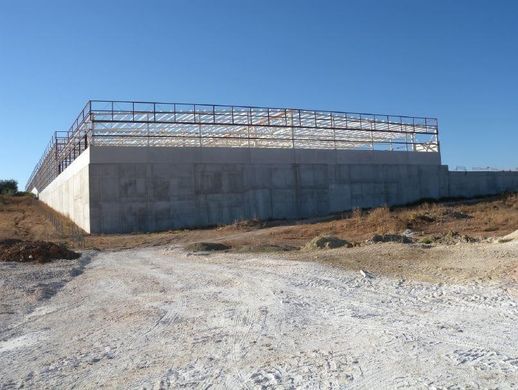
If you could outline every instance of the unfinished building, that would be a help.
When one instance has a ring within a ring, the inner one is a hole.
[[[245,219],[292,219],[319,216],[358,208],[407,204],[423,199],[478,196],[518,190],[518,172],[449,172],[447,166],[441,165],[437,120],[432,118],[278,108],[190,104],[92,100],[87,103],[68,131],[55,133],[28,181],[27,190],[36,193],[42,201],[69,218],[89,233],[119,233],[217,225]]]

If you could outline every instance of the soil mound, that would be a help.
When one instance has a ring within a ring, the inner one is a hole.
[[[195,252],[216,251],[220,251],[229,250],[231,247],[228,245],[221,243],[203,242],[199,242],[197,243],[193,243],[186,246],[186,249],[189,251]]]
[[[426,237],[420,240],[421,243],[429,244],[433,244],[454,245],[460,243],[472,243],[479,242],[479,239],[467,235],[461,234],[455,231],[450,231],[445,234],[438,234],[428,237]]]
[[[15,239],[7,239],[5,240],[0,240],[0,261],[32,262],[45,263],[58,259],[75,259],[80,257],[80,254],[72,251],[63,246],[51,242],[41,241],[26,241]]]
[[[322,235],[315,237],[307,243],[303,248],[307,250],[320,249],[331,249],[345,246],[352,247],[352,244],[345,240],[343,240],[334,236],[326,235]]]

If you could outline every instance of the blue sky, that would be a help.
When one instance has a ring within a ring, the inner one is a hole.
[[[451,166],[518,168],[518,1],[409,0],[372,1],[243,1],[152,1],[48,1],[0,0],[0,178],[16,178],[23,187],[54,130],[66,130],[88,99],[149,100],[292,107],[429,116],[439,117],[443,162]]]

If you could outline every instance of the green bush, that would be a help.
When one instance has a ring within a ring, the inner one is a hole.
[[[16,180],[0,180],[0,194],[3,195],[15,195],[18,191],[18,184]]]

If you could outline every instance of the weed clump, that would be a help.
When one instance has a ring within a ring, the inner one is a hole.
[[[334,236],[328,235],[321,235],[316,237],[315,237],[307,243],[304,247],[305,250],[324,249],[332,249],[345,246],[348,247],[352,247],[352,244],[345,240],[343,240]]]
[[[193,252],[199,252],[218,251],[222,251],[229,250],[231,247],[228,245],[222,243],[204,242],[196,242],[198,243],[193,243],[186,246],[186,250]]]

